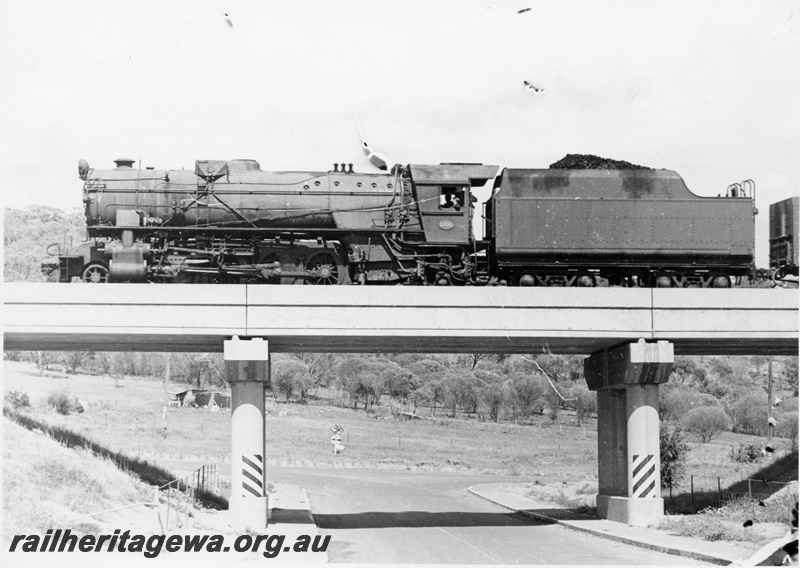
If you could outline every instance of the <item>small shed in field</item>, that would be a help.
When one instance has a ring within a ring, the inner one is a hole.
[[[170,392],[169,406],[176,406],[181,407],[189,404],[194,401],[196,389],[187,389],[182,391],[176,391]]]
[[[204,408],[208,406],[212,406],[211,401],[213,400],[215,404],[221,408],[231,408],[231,397],[230,393],[215,391],[205,390],[196,392],[194,403],[199,407]]]

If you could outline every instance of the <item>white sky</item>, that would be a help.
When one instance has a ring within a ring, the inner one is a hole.
[[[47,204],[70,211],[81,206],[81,183],[76,174],[80,157],[99,168],[113,167],[112,159],[129,156],[155,168],[192,168],[196,159],[256,158],[264,169],[328,170],[334,162],[354,162],[357,171],[373,171],[360,148],[355,118],[357,112],[369,144],[401,163],[480,162],[513,167],[545,167],[569,153],[589,153],[679,172],[695,194],[714,197],[732,183],[755,179],[759,209],[757,236],[758,266],[767,266],[768,204],[797,194],[800,183],[800,4],[796,1],[679,0],[661,1],[622,0],[408,1],[158,1],[0,1],[0,113],[4,207]],[[523,79],[548,90],[541,98],[525,95]],[[222,9],[232,16],[233,30],[226,24]]]

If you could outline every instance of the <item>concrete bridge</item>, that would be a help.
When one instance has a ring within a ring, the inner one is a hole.
[[[265,391],[270,385],[269,352],[433,352],[580,353],[589,355],[583,365],[588,386],[598,394],[598,516],[640,526],[661,517],[658,387],[669,378],[675,354],[796,355],[798,351],[798,295],[790,290],[732,290],[338,287],[231,285],[89,285],[11,284],[4,287],[3,331],[6,349],[37,350],[224,351],[227,378],[232,388],[231,491],[231,522],[239,528],[261,531],[268,525],[265,467]]]
[[[141,284],[67,285],[16,283],[3,285],[3,330],[6,349],[37,350],[178,351],[220,352],[224,340],[233,337],[268,337],[272,352],[479,352],[588,354],[638,339],[672,341],[676,354],[796,355],[798,347],[798,297],[795,291],[779,289],[720,289],[524,288],[358,287],[320,287],[260,285],[163,285]]]

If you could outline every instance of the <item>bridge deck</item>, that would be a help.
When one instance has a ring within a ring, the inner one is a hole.
[[[3,325],[5,349],[20,350],[172,351],[221,351],[223,340],[233,335],[268,337],[275,352],[516,352],[589,353],[641,338],[673,341],[676,354],[798,354],[798,297],[795,291],[776,289],[687,290],[602,288],[598,289],[527,288],[325,287],[259,285],[44,284],[17,283],[4,285]]]

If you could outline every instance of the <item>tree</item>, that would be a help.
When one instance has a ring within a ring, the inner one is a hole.
[[[684,436],[682,431],[680,425],[676,425],[671,432],[666,422],[661,422],[659,435],[660,441],[660,453],[661,487],[669,490],[670,500],[672,497],[672,489],[677,486],[684,477],[686,463],[690,449],[684,440]]]
[[[562,394],[556,390],[559,387],[548,385],[544,390],[544,398],[545,404],[549,411],[549,417],[553,423],[557,422],[563,403]]]
[[[385,361],[381,372],[385,392],[392,398],[401,403],[406,403],[410,395],[417,387],[414,374],[391,361]]]
[[[406,368],[413,373],[414,377],[415,390],[410,395],[410,401],[414,406],[414,410],[416,413],[416,406],[420,404],[432,404],[432,415],[435,415],[437,404],[444,404],[445,398],[445,391],[442,379],[445,369],[444,363],[434,358],[427,358],[411,362]]]
[[[531,377],[530,373],[520,371],[513,374],[510,380],[511,398],[513,404],[523,420],[527,420],[534,413],[541,413],[543,409],[543,403],[544,389],[550,387],[544,384],[544,379]]]
[[[48,245],[58,244],[62,253],[69,247],[78,243],[85,232],[83,215],[79,212],[67,214],[58,209],[45,206],[30,206],[23,210],[6,208],[4,212],[4,281],[45,281],[40,268],[42,260],[48,258]]]
[[[690,409],[705,406],[712,406],[717,404],[717,399],[709,395],[701,393],[691,387],[679,384],[673,386],[667,383],[659,398],[660,415],[663,420],[672,421],[679,421]]]
[[[704,388],[706,381],[706,370],[699,366],[693,358],[681,357],[676,357],[668,384],[677,385],[682,385],[687,387]]]
[[[470,370],[475,370],[479,363],[481,361],[487,358],[490,354],[482,353],[471,353],[473,354],[461,355],[457,355],[456,360],[459,365]]]
[[[336,365],[335,371],[343,389],[347,391],[354,408],[357,408],[360,401],[364,401],[364,409],[367,413],[371,406],[380,399],[384,391],[385,372],[389,366],[398,367],[393,362],[376,358],[370,359],[353,356],[348,356],[340,360]]]
[[[798,446],[798,412],[794,411],[790,411],[782,414],[778,423],[778,427],[776,432],[778,436],[789,439],[791,443],[792,450],[797,450]]]
[[[464,393],[465,390],[462,385],[463,375],[468,371],[458,371],[450,369],[445,371],[441,379],[437,381],[443,400],[443,405],[450,409],[450,416],[455,419],[458,406],[465,400]]]
[[[460,408],[463,413],[477,413],[480,401],[481,391],[481,385],[474,372],[465,369],[448,373],[450,387],[454,403]]]
[[[800,388],[798,385],[798,356],[786,357],[783,361],[783,368],[781,374],[781,379],[786,383],[787,387],[792,389],[793,396],[797,397],[799,393]]]
[[[298,388],[302,380],[303,376],[307,374],[308,368],[303,362],[293,357],[276,357],[271,362],[270,376],[272,385],[273,393],[278,392],[285,395],[287,403]]]
[[[54,352],[46,351],[33,351],[34,361],[39,371],[41,377],[48,366],[55,360]]]
[[[584,382],[576,382],[572,390],[571,397],[576,398],[572,403],[576,413],[577,423],[580,427],[584,419],[597,412],[597,400],[596,393],[589,390]]]
[[[479,382],[479,389],[481,401],[486,405],[489,410],[490,417],[495,423],[499,422],[500,412],[504,403],[508,397],[507,389],[505,385],[505,377],[498,373],[487,370],[479,369],[474,373]]]
[[[76,373],[78,368],[82,366],[83,362],[88,358],[90,352],[84,351],[69,351],[64,353],[64,361],[71,373],[74,374]]]
[[[698,408],[694,408],[688,411],[684,416],[681,422],[684,429],[695,436],[700,443],[706,443],[716,438],[724,432],[731,429],[731,420],[722,408],[718,406],[705,406]]]
[[[798,406],[798,397],[788,397],[790,398],[783,399],[781,403],[780,408],[785,412],[793,411],[797,412],[800,408]]]
[[[411,406],[413,414],[416,414],[418,406],[428,405],[435,400],[435,394],[431,384],[428,383],[417,386],[409,395],[408,400]],[[435,403],[434,401],[433,412],[435,416]]]
[[[769,411],[763,391],[759,388],[757,393],[753,392],[738,399],[731,407],[731,413],[735,432],[754,435],[765,435],[767,431]]]
[[[336,356],[329,353],[301,353],[294,356],[308,367],[307,371],[309,384],[307,390],[321,386],[327,386],[328,382],[333,376],[332,371],[336,361]],[[305,399],[305,394],[301,391],[301,399]]]

